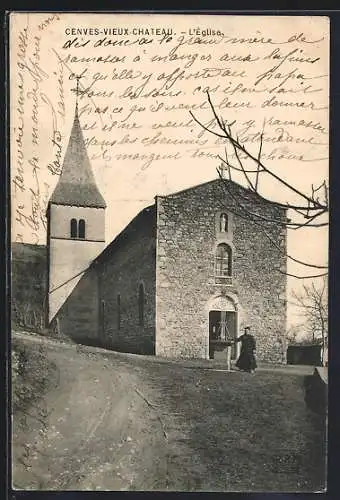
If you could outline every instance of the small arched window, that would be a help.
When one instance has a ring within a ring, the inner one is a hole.
[[[224,243],[222,243],[217,246],[215,261],[215,276],[218,280],[222,279],[222,282],[228,281],[225,279],[232,276],[232,251],[230,246]]]
[[[74,238],[85,239],[86,234],[85,231],[85,220],[81,218],[78,222],[76,218],[72,218],[70,222],[70,230],[71,238]]]
[[[139,314],[139,324],[140,326],[144,326],[144,302],[145,298],[144,289],[144,285],[140,283],[139,288],[138,302]]]
[[[121,326],[121,298],[119,292],[117,295],[117,329],[120,330]]]
[[[85,221],[84,219],[80,219],[79,221],[78,228],[78,237],[82,239],[85,239]]]
[[[70,222],[70,230],[71,238],[77,238],[78,229],[78,225],[77,220],[73,218]]]

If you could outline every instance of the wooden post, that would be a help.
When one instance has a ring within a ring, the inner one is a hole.
[[[232,348],[231,344],[228,344],[227,347],[227,352],[226,350],[227,356],[227,371],[231,371],[231,346]]]

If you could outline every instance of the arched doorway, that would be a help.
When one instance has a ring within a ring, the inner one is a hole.
[[[222,356],[223,357],[226,351],[228,343],[235,340],[237,338],[238,326],[238,315],[237,304],[231,298],[223,296],[218,296],[209,302],[209,357],[210,359]],[[233,343],[231,351],[231,358],[236,359],[238,352],[238,345]]]

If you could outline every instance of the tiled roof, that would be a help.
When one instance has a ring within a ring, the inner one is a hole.
[[[75,206],[80,206],[102,208],[106,207],[105,201],[98,189],[93,173],[86,149],[78,115],[78,109],[76,105],[74,121],[68,145],[64,159],[62,171],[59,180],[53,193],[50,199],[51,203]]]

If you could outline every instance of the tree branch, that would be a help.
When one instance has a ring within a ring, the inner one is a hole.
[[[291,209],[297,212],[300,210],[305,211],[316,210],[321,213],[316,215],[321,215],[327,212],[327,208],[311,207],[308,205],[294,205],[287,202],[286,203],[274,202],[260,195],[258,191],[254,192],[259,198],[261,200],[265,202],[273,204],[274,203],[279,207],[287,209]],[[228,169],[234,170],[238,172],[243,172],[243,170],[231,164],[225,160],[219,155],[216,155],[222,162],[228,166]],[[248,169],[244,172],[251,173],[256,173],[258,170],[250,170]],[[306,218],[306,214],[302,212],[299,214]],[[261,169],[260,173],[264,171]]]
[[[304,276],[299,276],[292,273],[289,273],[285,271],[280,270],[279,268],[275,268],[275,270],[276,270],[282,274],[284,274],[288,276],[293,277],[297,279],[309,279],[323,277],[328,275],[328,273],[324,273],[316,275]]]
[[[260,219],[267,222],[280,225],[288,228],[289,229],[296,230],[305,227],[313,228],[320,227],[328,226],[328,223],[324,223],[312,224],[310,222],[322,214],[314,214],[314,216],[306,222],[301,223],[295,222],[283,222],[282,220],[278,219],[265,217],[257,213],[253,213],[248,209],[241,205],[240,201],[236,199],[236,194],[234,197],[236,203],[240,205],[243,209],[245,211],[251,216],[251,220]],[[217,171],[221,180],[225,183],[228,182],[223,177],[217,167]],[[240,193],[237,196],[247,202],[249,201],[245,196]]]
[[[297,263],[304,266],[319,269],[326,269],[329,267],[325,266],[322,266],[304,262],[291,256],[281,249],[279,245],[271,238],[261,225],[261,224],[257,222],[254,220],[251,221],[260,228],[264,234],[269,240],[274,247],[278,249],[281,253],[285,254],[288,258]],[[248,211],[235,199],[234,195],[229,188],[225,182],[226,189],[227,189],[229,194],[239,208],[240,207],[248,215],[249,215]],[[247,217],[243,217],[247,220],[249,220],[249,218]]]
[[[322,204],[317,200],[307,195],[286,181],[276,174],[271,170],[264,166],[263,162],[252,154],[234,138],[230,132],[228,132],[226,128],[218,117],[214,106],[211,100],[209,92],[207,90],[207,96],[210,107],[213,113],[215,119],[219,127],[223,134],[219,134],[209,129],[202,124],[198,120],[190,110],[190,113],[193,119],[202,127],[207,131],[219,137],[227,139],[236,149],[242,151],[250,160],[254,161],[256,165],[261,167],[263,171],[275,179],[280,183],[299,196],[308,202],[310,209],[310,205],[315,208],[322,209],[328,209],[328,206]]]

